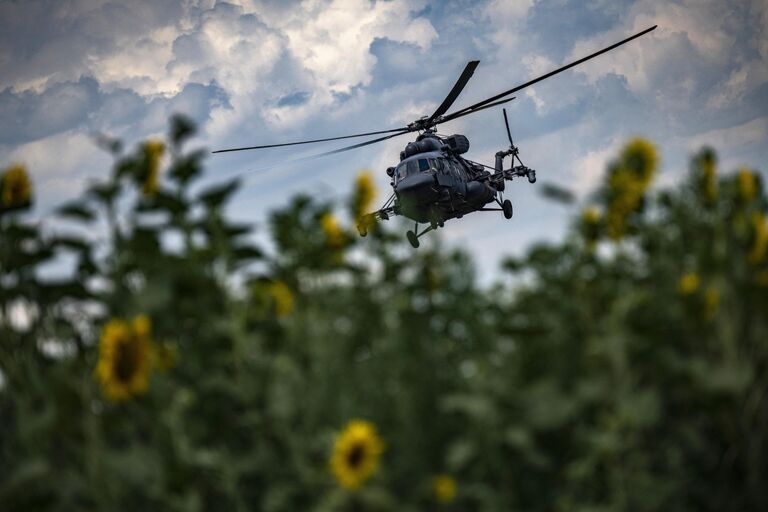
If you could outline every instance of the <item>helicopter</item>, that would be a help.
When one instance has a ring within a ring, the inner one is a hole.
[[[296,162],[337,154],[377,143],[406,134],[418,132],[416,140],[408,143],[400,154],[400,162],[386,171],[391,180],[393,192],[381,208],[360,218],[357,227],[360,236],[366,236],[369,228],[377,222],[398,215],[404,216],[415,222],[414,229],[407,231],[406,236],[412,248],[419,248],[419,238],[428,232],[444,227],[446,221],[479,211],[500,211],[507,220],[513,217],[513,205],[509,199],[504,199],[505,182],[524,177],[532,184],[536,182],[536,171],[524,165],[512,138],[506,108],[502,108],[509,147],[495,153],[494,167],[470,160],[463,156],[469,151],[470,140],[463,134],[439,135],[436,129],[438,125],[515,100],[514,93],[623,45],[656,29],[655,25],[625,39],[496,95],[446,115],[465,87],[479,64],[478,59],[468,62],[456,82],[443,101],[431,115],[419,118],[404,127],[356,134],[301,141],[216,150],[212,153],[220,153],[309,144],[378,135],[383,136],[337,149],[290,160]],[[504,169],[504,160],[510,156],[510,166]],[[425,228],[419,232],[419,224],[426,224]],[[487,207],[494,202],[496,207]]]

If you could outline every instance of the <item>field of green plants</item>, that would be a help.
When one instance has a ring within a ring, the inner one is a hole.
[[[55,213],[55,230],[35,221],[34,170],[7,161],[0,172],[0,511],[210,511],[760,511],[768,508],[768,199],[757,171],[719,168],[715,151],[706,147],[692,157],[686,181],[673,188],[652,187],[660,156],[651,141],[628,140],[561,243],[533,246],[524,257],[506,259],[494,288],[480,287],[469,255],[434,244],[413,251],[397,227],[372,226],[367,238],[355,235],[355,220],[374,205],[375,187],[369,173],[357,176],[345,203],[335,204],[303,196],[291,198],[268,218],[269,248],[253,245],[250,225],[232,222],[225,213],[238,182],[199,187],[206,152],[183,149],[196,128],[177,116],[165,141],[151,140],[127,149],[117,141],[101,140],[116,160],[109,173]],[[40,269],[63,259],[68,270],[53,277]]]

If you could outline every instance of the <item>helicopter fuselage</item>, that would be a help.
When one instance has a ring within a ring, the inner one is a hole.
[[[508,220],[513,216],[511,201],[502,199],[506,181],[519,177],[527,177],[530,184],[536,181],[535,171],[523,165],[509,133],[510,148],[496,153],[494,168],[467,159],[461,156],[469,150],[469,140],[464,135],[438,136],[432,131],[426,131],[413,142],[409,143],[400,154],[400,162],[397,166],[388,168],[387,173],[392,179],[393,195],[381,209],[366,216],[358,224],[359,233],[365,237],[369,227],[377,220],[387,220],[392,215],[402,215],[416,222],[415,230],[407,232],[408,240],[414,248],[419,246],[418,238],[425,233],[443,226],[445,221],[478,211],[501,211]],[[506,157],[512,157],[512,166],[504,170],[503,162]],[[419,232],[418,223],[430,224],[425,230]],[[497,203],[498,207],[487,208],[488,203]],[[515,158],[520,164],[515,166]],[[493,173],[489,172],[486,167],[492,169]]]
[[[447,151],[438,150],[415,154],[402,160],[394,170],[392,185],[396,196],[399,213],[419,223],[439,223],[475,211],[493,201],[497,190],[492,187],[488,179],[490,173],[474,166],[460,157],[451,154]]]

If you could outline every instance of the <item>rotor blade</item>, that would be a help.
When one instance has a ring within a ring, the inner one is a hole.
[[[310,155],[289,161],[291,162],[308,160],[339,153],[373,144],[395,137],[406,134],[411,132],[411,130],[404,129],[398,133],[370,140],[360,143],[317,154]]]
[[[475,69],[480,62],[476,60],[468,62],[454,86],[440,105],[430,117],[428,121],[432,121],[436,118],[442,115],[451,107],[462,91],[473,74]]]
[[[514,146],[512,139],[508,121],[507,113],[505,107],[503,110],[503,114],[507,133],[510,144],[510,146]]]
[[[449,115],[440,120],[441,121],[437,124],[441,124],[482,110],[496,106],[509,102],[517,98],[513,96],[513,97],[500,100],[477,108],[472,110],[464,111],[459,111],[455,113]]]
[[[518,91],[559,73],[616,48],[632,40],[642,36],[654,30],[657,26],[657,24],[640,32],[614,44],[575,61],[561,67],[525,83],[465,108],[458,111],[454,114],[461,114],[467,111],[474,110],[498,99]]]
[[[293,142],[276,144],[261,145],[255,146],[224,149],[212,151],[212,153],[219,153],[240,151],[258,149],[278,147],[307,144],[353,138],[388,133],[399,132],[407,128],[399,128],[397,129],[393,129],[343,136]]]

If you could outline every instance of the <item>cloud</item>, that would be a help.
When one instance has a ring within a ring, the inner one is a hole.
[[[45,137],[80,125],[86,121],[90,111],[98,106],[99,98],[98,84],[92,79],[83,78],[77,82],[68,82],[55,84],[40,93],[29,91],[15,94],[9,87],[0,93],[0,118],[4,120],[0,125],[0,144],[15,144]]]
[[[129,89],[103,90],[94,79],[84,77],[75,82],[56,83],[38,92],[31,90],[15,93],[10,87],[0,93],[0,118],[6,121],[0,124],[0,148],[42,139],[60,133],[74,130],[86,133],[103,132],[134,137],[164,130],[169,116],[175,112],[183,112],[198,122],[205,122],[214,108],[229,107],[227,94],[215,83],[206,84],[188,83],[178,93],[168,97],[160,96],[150,98],[144,97]]]
[[[759,146],[763,147],[768,139],[768,117],[760,117],[739,125],[729,127],[720,129],[710,130],[684,139],[684,143],[689,150],[695,150],[706,145],[712,146],[721,150],[741,149],[751,146]]]
[[[753,57],[755,46],[763,39],[758,35],[764,31],[757,20],[768,19],[766,3],[760,0],[752,0],[736,3],[725,3],[714,0],[680,0],[672,2],[661,0],[639,0],[633,4],[624,20],[605,31],[579,41],[573,48],[568,60],[581,56],[658,23],[654,32],[579,67],[578,71],[593,80],[607,73],[614,73],[625,77],[631,90],[639,94],[652,95],[656,100],[665,102],[666,107],[674,108],[690,99],[719,95],[720,99],[712,102],[722,104],[726,100],[719,88],[738,88],[746,72],[738,69],[747,62],[753,70],[765,70],[768,66],[768,52]],[[765,80],[765,72],[756,72],[752,85]],[[731,93],[730,97],[739,97],[738,93]]]

